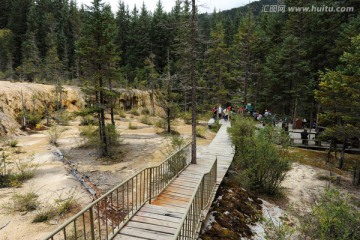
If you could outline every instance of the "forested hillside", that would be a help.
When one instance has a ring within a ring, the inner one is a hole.
[[[165,12],[160,0],[154,13],[147,10],[146,5],[138,6],[127,6],[119,0],[119,10],[114,14],[109,7],[100,1],[95,1],[99,8],[83,6],[79,8],[74,0],[0,0],[0,79],[19,79],[32,82],[58,83],[69,80],[82,86],[94,74],[90,70],[89,65],[92,61],[107,62],[109,66],[101,70],[105,81],[111,80],[112,87],[130,87],[165,92],[171,87],[171,97],[180,109],[187,110],[191,88],[189,81],[191,5],[189,1],[177,1],[171,12]],[[360,2],[355,0],[343,1],[305,1],[285,0],[285,6],[351,6],[355,10],[351,12],[262,12],[262,6],[276,4],[274,0],[262,0],[243,7],[222,12],[198,15],[197,57],[197,100],[199,110],[208,110],[211,106],[229,101],[237,107],[250,101],[260,112],[267,108],[279,114],[313,119],[319,109],[320,97],[315,99],[315,92],[330,70],[340,73],[351,64],[359,68],[359,60],[355,56],[352,62],[344,62],[345,55],[352,54],[359,57]],[[105,25],[103,37],[108,43],[103,55],[97,55],[89,48],[91,31],[101,31],[95,27],[96,21],[101,19]],[[358,76],[358,72],[342,73]]]

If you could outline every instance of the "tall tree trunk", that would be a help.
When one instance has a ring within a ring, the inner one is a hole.
[[[154,96],[155,93],[154,88],[153,79],[151,79],[151,95],[150,93],[151,106],[152,110],[151,108],[151,115],[153,116],[155,115],[155,111]]]
[[[171,109],[170,110],[171,102],[171,95],[170,97],[171,91],[171,81],[170,68],[170,64],[169,49],[167,53],[168,69],[168,76],[167,93],[167,131],[170,135],[171,131],[171,117],[170,113]]]
[[[186,87],[184,87],[184,111],[187,112],[187,94]]]
[[[345,155],[345,151],[347,139],[345,138],[343,141],[343,143],[340,156],[338,160],[338,166],[341,170],[343,168]]]
[[[318,125],[320,110],[320,104],[318,104],[317,111],[316,120],[316,124],[315,129],[316,129],[315,131],[317,134],[318,130]]]
[[[101,151],[101,155],[104,156],[108,156],[108,146],[106,134],[105,117],[105,105],[103,87],[103,81],[101,76],[99,79],[99,89],[100,87],[99,94],[99,112],[98,116],[99,120],[99,126],[100,138],[102,142]]]
[[[296,127],[296,120],[297,112],[298,98],[296,98],[295,101],[294,109],[293,118],[293,124],[292,129],[295,129]]]
[[[195,73],[196,75],[196,68],[195,70],[196,64],[196,45],[195,47],[196,41],[196,11],[196,7],[195,0],[192,0],[192,12],[191,33],[192,31],[191,38],[191,72],[192,92],[191,96],[192,102],[192,144],[191,157],[191,161],[192,165],[197,163],[196,158],[196,78]]]
[[[110,106],[110,110],[111,120],[111,124],[115,126],[114,111],[114,96],[111,94],[113,94],[112,89],[112,83],[110,79],[108,81],[109,89],[110,93],[111,91]]]
[[[354,169],[353,175],[353,179],[352,184],[356,186],[360,186],[360,164],[358,164]]]

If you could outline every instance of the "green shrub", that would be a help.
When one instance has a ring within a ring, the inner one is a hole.
[[[133,126],[130,122],[128,128],[131,130],[136,130],[137,128],[138,127],[134,125]]]
[[[293,227],[289,225],[284,221],[284,217],[281,217],[278,221],[274,221],[269,215],[270,219],[265,219],[265,229],[264,227],[265,235],[265,239],[268,240],[274,240],[272,239],[281,240],[286,240],[291,239],[292,235],[295,233],[296,229]]]
[[[135,116],[140,116],[140,114],[137,109],[133,108],[130,110],[130,113]]]
[[[106,127],[106,133],[108,144],[111,148],[111,146],[115,146],[119,145],[120,141],[119,142],[120,134],[117,132],[116,127],[116,126],[111,124],[107,124]]]
[[[217,133],[221,126],[218,121],[214,121],[216,122],[210,126],[210,130],[215,133]]]
[[[49,220],[55,217],[57,213],[56,209],[52,206],[49,206],[37,211],[37,212],[32,222],[35,223],[44,222]]]
[[[84,126],[80,131],[80,136],[84,137],[85,141],[83,142],[82,147],[88,148],[87,147],[91,148],[93,147],[97,147],[101,145],[101,142],[99,138],[98,128],[92,125],[87,125],[89,126]]]
[[[145,108],[144,108],[141,110],[141,114],[144,115],[149,115],[150,113],[149,109]]]
[[[55,200],[55,205],[49,205],[37,211],[37,213],[34,218],[32,222],[44,222],[49,220],[53,218],[58,215],[61,216],[69,212],[78,206],[77,202],[76,201],[76,189],[73,190],[66,194],[66,197],[62,197],[61,195],[57,198]]]
[[[9,146],[13,148],[16,147],[19,142],[17,139],[11,139],[9,142]]]
[[[246,187],[253,190],[270,194],[275,194],[278,190],[280,183],[284,180],[286,173],[290,168],[290,162],[288,158],[288,153],[286,145],[279,147],[273,143],[278,141],[278,137],[270,138],[269,135],[274,136],[278,134],[275,129],[262,129],[255,133],[255,129],[253,120],[246,118],[238,118],[232,123],[232,127],[228,130],[232,141],[235,147],[234,167],[238,170],[237,172],[236,179]]]
[[[184,120],[185,124],[191,124],[192,122],[192,116],[191,112],[184,112],[180,114],[180,118],[182,118]]]
[[[162,129],[166,129],[167,127],[167,123],[166,119],[161,118],[160,120],[159,118],[159,120],[155,122],[155,126],[158,128]]]
[[[95,121],[93,117],[91,116],[86,116],[82,117],[80,124],[80,126],[84,126],[93,125],[95,124]]]
[[[22,212],[23,211],[31,211],[35,210],[39,206],[38,195],[35,193],[31,191],[23,194],[19,193],[14,193],[14,194],[11,198],[11,199],[13,206],[13,210]]]
[[[196,136],[202,138],[207,138],[205,137],[206,129],[206,128],[201,126],[197,126],[196,129]]]
[[[185,151],[181,151],[172,157],[172,158],[169,162],[169,168],[170,172],[168,177],[170,178],[174,176],[175,174],[186,166],[187,153],[189,152]],[[172,135],[169,137],[170,141],[164,146],[161,152],[167,157],[171,155],[175,152],[179,150],[186,144],[185,140],[182,136],[178,135]]]
[[[63,111],[59,114],[58,119],[58,123],[64,126],[68,126],[71,119],[72,119],[72,115],[64,111]]]
[[[345,195],[334,188],[328,188],[312,208],[312,212],[301,217],[300,218],[301,227],[300,230],[303,239],[314,239],[325,240],[329,239],[334,240],[352,240],[359,239],[360,233],[360,211],[354,206],[349,203],[349,196]]]
[[[151,125],[153,124],[151,120],[148,115],[145,115],[140,118],[140,122],[144,124]]]
[[[42,114],[38,112],[30,112],[27,117],[28,126],[29,124],[32,127],[36,127],[36,125],[40,123],[42,119]]]
[[[59,145],[58,144],[57,142],[61,135],[63,131],[61,128],[55,125],[56,126],[51,127],[48,132],[49,136],[49,143],[55,146]]]
[[[33,155],[30,159],[26,160],[17,160],[15,163],[16,167],[18,171],[17,173],[10,174],[8,180],[9,178],[9,186],[14,187],[19,187],[21,186],[23,182],[32,178],[35,176],[36,168],[37,170],[38,165],[33,163],[34,158]]]
[[[123,118],[126,118],[126,112],[123,110],[122,110],[119,112],[119,116]]]

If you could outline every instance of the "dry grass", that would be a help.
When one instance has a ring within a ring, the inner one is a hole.
[[[306,149],[298,148],[290,148],[290,154],[291,158],[300,163],[303,164],[312,166],[326,170],[330,170],[336,174],[343,175],[344,171],[348,171],[352,170],[354,166],[359,165],[360,159],[360,155],[356,154],[345,154],[345,162],[343,170],[336,167],[338,163],[335,157],[334,153],[331,153],[330,161],[327,163],[327,152],[323,151],[310,150]]]

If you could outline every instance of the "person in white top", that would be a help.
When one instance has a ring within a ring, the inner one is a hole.
[[[221,119],[222,112],[222,108],[221,105],[219,105],[218,109],[218,113],[219,117],[218,115],[219,119]]]

